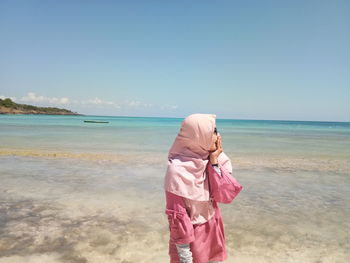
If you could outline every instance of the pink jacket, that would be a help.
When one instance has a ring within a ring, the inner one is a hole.
[[[174,244],[184,244],[191,243],[191,250],[193,254],[194,262],[204,262],[215,259],[222,260],[226,257],[223,223],[222,225],[221,214],[217,202],[228,204],[232,202],[233,200],[243,188],[241,184],[233,177],[231,173],[222,166],[219,167],[221,171],[221,175],[218,174],[208,161],[207,170],[207,180],[209,180],[211,202],[215,216],[209,218],[208,222],[199,224],[193,224],[193,213],[193,205],[188,207],[188,200],[185,198],[166,191],[166,208],[165,212],[168,218],[170,235],[169,248],[169,254],[171,258],[171,262],[178,262],[178,256]],[[210,225],[215,230],[205,231],[204,224]],[[203,214],[202,206],[198,211]],[[201,240],[198,244],[197,245],[196,240]],[[202,240],[207,240],[206,243]]]

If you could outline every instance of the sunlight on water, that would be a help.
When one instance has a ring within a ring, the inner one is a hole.
[[[19,262],[41,263],[72,262],[169,262],[168,251],[168,227],[165,212],[165,197],[162,189],[167,160],[167,150],[176,134],[178,126],[171,123],[166,130],[151,129],[162,125],[133,123],[139,131],[117,133],[117,126],[103,131],[97,127],[95,132],[81,132],[84,127],[81,123],[76,131],[73,119],[60,119],[60,125],[49,118],[48,125],[44,126],[42,119],[37,117],[28,123],[28,129],[24,128],[24,124],[13,119],[4,126],[4,119],[0,120],[0,180],[0,263]],[[285,125],[285,132],[277,131],[282,127],[274,126],[269,130],[265,123],[258,125],[249,123],[231,130],[229,124],[221,123],[225,152],[231,158],[236,179],[245,187],[231,204],[221,204],[229,256],[227,262],[318,262],[322,263],[347,262],[350,257],[350,197],[348,193],[350,187],[349,138],[340,128],[340,133],[330,133],[323,128],[301,126],[293,131],[303,130],[301,138],[296,139]],[[110,136],[116,142],[127,133],[129,137],[119,144],[103,142]],[[264,132],[277,132],[277,137],[264,139]],[[36,136],[36,122],[40,122],[41,136]],[[317,135],[314,139],[306,139],[310,129]],[[336,142],[335,138],[342,137],[344,141]],[[19,130],[14,125],[22,125],[23,130]],[[245,133],[237,133],[240,127]],[[249,130],[257,134],[249,136]]]

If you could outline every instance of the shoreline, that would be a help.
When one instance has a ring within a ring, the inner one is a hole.
[[[350,165],[346,156],[341,157],[321,156],[303,157],[285,156],[281,157],[267,156],[239,156],[235,157],[236,154],[225,152],[230,158],[234,169],[245,170],[253,169],[254,170],[260,171],[264,169],[285,172],[295,172],[299,171],[312,172],[328,172],[349,174],[350,169]],[[146,153],[133,152],[120,154],[120,153],[81,152],[55,151],[36,149],[16,149],[0,148],[0,156],[34,157],[37,158],[64,159],[88,161],[97,163],[114,164],[124,164],[128,163],[134,165],[166,166],[167,162],[167,153],[154,153],[150,155]]]

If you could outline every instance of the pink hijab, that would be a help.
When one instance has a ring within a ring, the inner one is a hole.
[[[209,193],[208,180],[206,180],[206,168],[208,163],[209,151],[212,142],[212,138],[216,124],[216,114],[201,114],[197,113],[190,115],[183,120],[180,130],[172,146],[169,151],[168,158],[168,165],[164,182],[164,190],[168,191],[175,194],[192,200],[203,201],[210,201]],[[219,156],[218,159],[219,166],[223,166],[232,174],[232,168],[231,161],[223,151]]]

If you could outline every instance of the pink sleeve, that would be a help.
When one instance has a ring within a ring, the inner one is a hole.
[[[166,209],[165,213],[167,214],[169,224],[170,238],[175,244],[187,244],[195,240],[194,233],[194,229],[189,216],[186,210],[184,201],[183,197],[179,196],[165,190],[166,196]]]
[[[218,174],[212,166],[210,162],[208,165],[208,173],[210,189],[211,196],[216,202],[225,203],[227,204],[232,202],[232,201],[238,194],[242,190],[242,186],[231,174],[223,165],[219,167],[221,171],[221,175]]]

